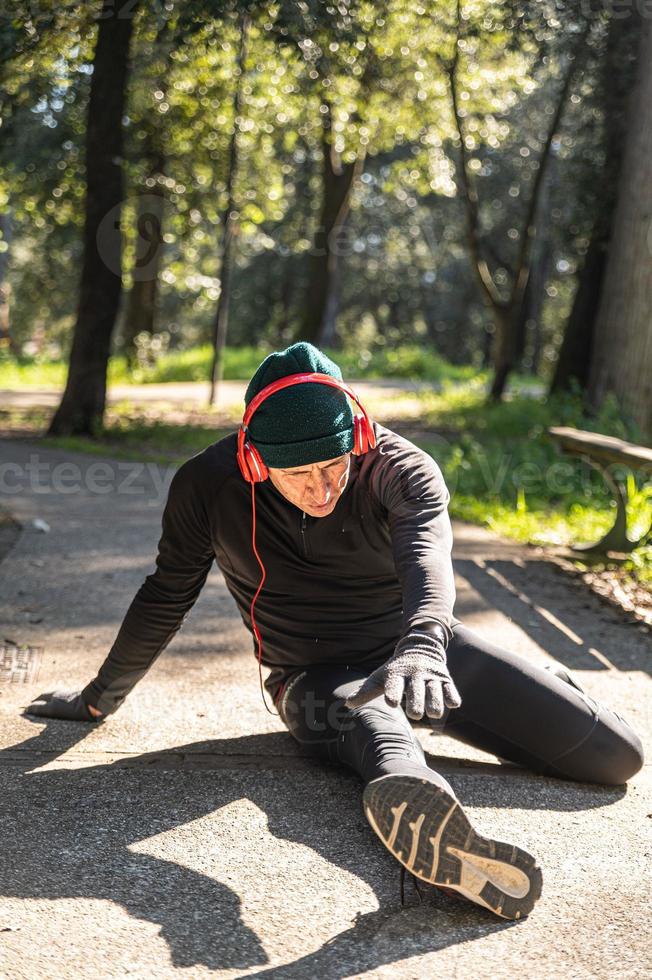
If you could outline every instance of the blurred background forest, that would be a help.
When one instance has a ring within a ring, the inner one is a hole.
[[[547,425],[571,425],[652,444],[652,33],[650,13],[636,3],[589,0],[445,0],[441,3],[302,0],[265,3],[206,0],[107,0],[85,3],[7,0],[0,20],[0,389],[55,389],[58,408],[3,406],[3,431],[35,434],[94,452],[93,445],[176,458],[211,441],[239,415],[219,406],[222,381],[247,378],[267,352],[305,338],[326,349],[341,365],[346,379],[394,379],[415,384],[373,405],[381,421],[395,422],[440,459],[454,490],[453,513],[530,541],[565,541],[610,523],[610,497],[600,480],[572,464],[564,489],[552,488],[545,474],[557,456],[545,433]],[[106,403],[111,384],[204,382],[205,410],[174,419],[137,408],[138,399]],[[630,505],[642,528],[650,518],[650,492],[644,474],[629,474]],[[643,583],[651,582],[649,545],[637,549],[626,566]],[[528,462],[539,468],[528,484],[522,474]],[[509,447],[501,481],[493,479]]]

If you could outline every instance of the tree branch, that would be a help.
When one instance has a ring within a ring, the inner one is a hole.
[[[531,255],[536,233],[535,220],[554,136],[558,129],[573,78],[587,50],[586,41],[590,26],[587,20],[583,31],[579,37],[575,50],[571,55],[557,103],[555,113],[547,134],[546,140],[539,158],[539,165],[533,187],[521,235],[521,245],[513,277],[513,284],[510,299],[510,305],[517,303],[525,290],[529,276]]]
[[[464,196],[467,232],[472,261],[480,285],[490,304],[496,307],[502,307],[505,301],[497,289],[487,264],[481,252],[479,231],[478,196],[468,166],[469,161],[465,141],[462,118],[459,105],[458,88],[458,76],[460,48],[459,44],[462,33],[461,0],[457,0],[456,9],[456,32],[453,58],[447,63],[442,63],[449,82],[453,113],[460,143],[460,160],[459,177]]]

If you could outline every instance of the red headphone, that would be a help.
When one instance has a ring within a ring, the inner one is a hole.
[[[258,645],[258,658],[260,689],[266,709],[273,714],[266,702],[262,680],[261,660],[262,656],[262,639],[254,618],[254,607],[265,580],[266,572],[256,547],[255,484],[266,480],[269,475],[268,469],[255,446],[248,439],[248,426],[254,413],[267,398],[276,392],[297,384],[306,383],[315,383],[324,384],[341,390],[355,402],[360,410],[360,414],[354,415],[354,445],[352,451],[353,455],[361,455],[376,447],[376,437],[371,420],[356,394],[348,385],[329,375],[321,373],[297,373],[281,378],[264,387],[251,401],[247,407],[238,432],[237,451],[237,460],[242,475],[247,482],[251,484],[252,508],[252,546],[263,575],[251,603],[250,610],[252,626]]]
[[[354,455],[361,455],[371,448],[376,448],[376,439],[372,424],[358,397],[350,387],[332,376],[320,373],[297,373],[279,379],[266,386],[252,399],[247,408],[238,433],[238,443],[237,458],[241,473],[246,481],[252,483],[262,482],[269,477],[268,469],[256,448],[247,439],[249,423],[254,413],[267,398],[276,392],[297,384],[308,382],[324,384],[340,389],[356,402],[362,413],[354,416],[354,446],[352,450]]]

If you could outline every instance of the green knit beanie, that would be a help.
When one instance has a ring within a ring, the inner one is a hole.
[[[338,457],[352,450],[354,443],[353,415],[347,396],[340,390],[325,384],[307,382],[293,385],[266,398],[255,412],[249,424],[249,438],[268,467],[295,467]],[[245,396],[245,405],[249,404],[256,394],[275,380],[297,373],[320,373],[329,375],[341,381],[342,374],[338,366],[317,348],[307,342],[298,342],[282,351],[270,354],[263,360],[250,381]]]

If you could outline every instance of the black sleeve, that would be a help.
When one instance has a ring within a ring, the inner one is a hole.
[[[97,676],[82,692],[84,701],[107,715],[115,711],[179,629],[202,589],[214,558],[208,515],[203,503],[197,465],[194,457],[181,466],[172,479],[162,519],[162,534],[159,540],[155,571],[146,577],[128,609],[113,645]]]
[[[430,456],[403,438],[397,445],[379,455],[373,467],[372,486],[376,495],[386,512],[396,570],[402,589],[404,634],[418,626],[422,628],[428,624],[439,624],[444,630],[448,641],[452,636],[453,611],[456,597],[455,582],[451,556],[453,539],[448,507],[450,495],[439,466]]]

